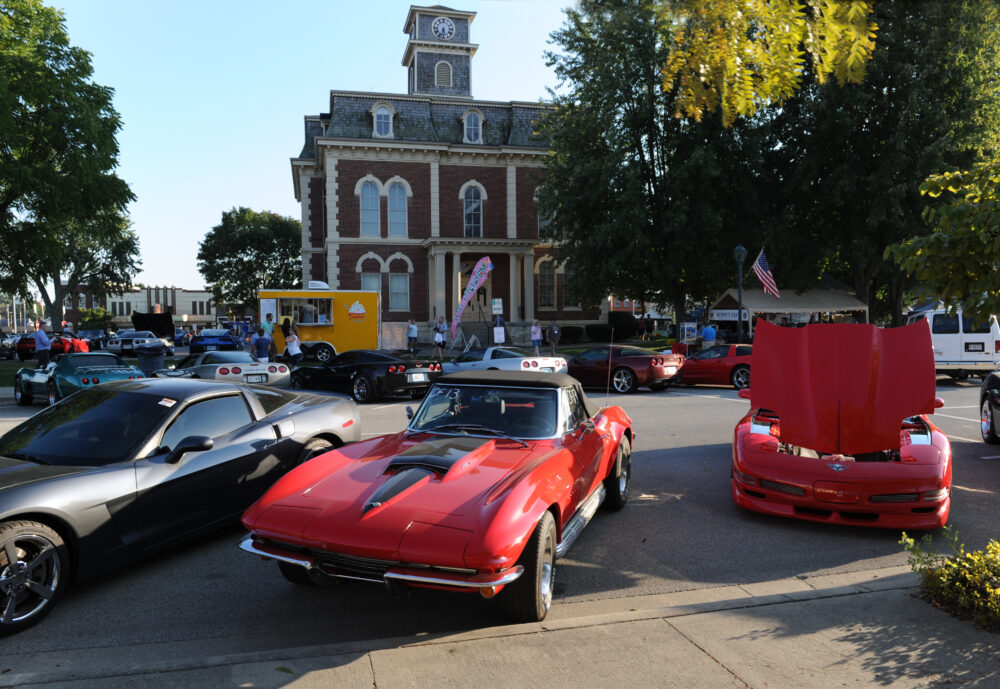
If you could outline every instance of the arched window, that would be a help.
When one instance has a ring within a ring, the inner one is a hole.
[[[546,260],[541,263],[538,268],[538,308],[555,308],[555,267],[554,262],[550,260]]]
[[[452,67],[447,61],[439,61],[435,67],[435,85],[437,86],[452,87]]]
[[[478,187],[471,186],[466,189],[464,196],[464,237],[482,237],[482,195]]]
[[[378,105],[374,111],[374,136],[379,137],[391,137],[393,133],[392,128],[392,122],[393,114],[391,109],[385,105]]]
[[[372,182],[367,182],[362,185],[360,197],[360,211],[361,225],[360,236],[376,237],[380,237],[379,216],[379,196],[377,186]]]
[[[407,237],[407,199],[406,190],[402,184],[398,183],[394,183],[389,186],[388,198],[388,235],[391,237]]]
[[[479,114],[475,112],[468,112],[465,117],[465,131],[464,135],[466,143],[481,143],[482,130],[481,123],[481,119]]]

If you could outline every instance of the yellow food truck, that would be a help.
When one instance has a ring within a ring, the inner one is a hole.
[[[324,289],[303,289],[299,290],[260,290],[258,294],[260,320],[265,322],[267,314],[271,314],[275,324],[272,335],[276,350],[280,354],[286,349],[282,326],[286,320],[297,329],[304,357],[317,359],[321,362],[329,361],[336,353],[356,349],[378,349],[381,329],[380,318],[380,293],[371,291],[344,291]]]

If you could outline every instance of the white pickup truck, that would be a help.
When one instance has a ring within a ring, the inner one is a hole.
[[[939,308],[911,313],[907,318],[907,324],[925,320],[931,329],[936,371],[962,381],[970,375],[984,376],[1000,367],[1000,326],[995,315],[989,317],[988,322],[976,323],[964,316],[960,309],[950,313],[946,309]]]

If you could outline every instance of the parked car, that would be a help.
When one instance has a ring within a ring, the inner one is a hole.
[[[155,377],[184,378],[199,378],[239,383],[250,383],[263,384],[280,387],[288,387],[290,383],[289,366],[281,363],[262,363],[248,352],[226,351],[214,351],[188,355],[171,368],[154,371]]]
[[[35,333],[21,335],[15,346],[18,358],[23,361],[35,358]],[[51,332],[49,336],[51,343],[51,356],[74,351],[71,337],[61,336]]]
[[[422,396],[441,374],[442,365],[436,362],[420,360],[410,357],[405,358],[373,350],[351,350],[337,355],[320,366],[300,366],[291,372],[292,386],[298,388],[324,388],[347,392],[359,403],[373,402],[381,397],[398,394],[409,394],[414,397]]]
[[[983,441],[989,444],[1000,444],[1000,435],[998,431],[997,421],[1000,417],[1000,372],[994,372],[984,377],[981,385],[979,398],[981,415],[981,434]]]
[[[752,345],[731,344],[727,345],[716,345],[687,357],[674,382],[690,385],[702,384],[719,385],[731,385],[738,390],[750,386],[750,380]],[[662,353],[671,353],[669,349]]]
[[[242,350],[243,344],[239,338],[232,334],[228,329],[204,329],[200,332],[192,337],[189,344],[189,352],[192,354],[208,351]]]
[[[569,374],[577,379],[585,386],[605,386],[609,384],[617,393],[631,393],[640,387],[648,387],[653,390],[662,390],[670,384],[684,363],[684,357],[679,354],[663,354],[647,349],[631,346],[612,346],[604,345],[591,348],[569,359],[568,364]]]
[[[351,399],[197,380],[143,379],[90,386],[29,418],[0,438],[0,635],[16,632],[35,624],[56,605],[70,579],[90,579],[169,545],[232,522],[282,474],[315,454],[360,439],[357,409]]]
[[[14,359],[17,355],[17,350],[16,346],[19,339],[20,339],[20,335],[12,333],[5,333],[0,336],[0,359],[9,360]]]
[[[145,377],[143,372],[136,367],[127,364],[118,356],[105,352],[99,353],[72,353],[59,355],[43,369],[29,368],[21,368],[14,377],[14,400],[20,405],[30,405],[34,397],[41,396],[46,398],[49,404],[54,404],[59,400],[81,389],[107,382]]]
[[[530,352],[512,347],[504,346],[493,346],[493,347],[469,349],[442,365],[445,373],[451,373],[466,370],[532,370],[537,372],[560,373],[566,373],[568,369],[565,358],[542,356],[536,357]]]
[[[973,322],[959,309],[950,314],[944,307],[912,313],[907,319],[907,324],[926,322],[930,329],[936,371],[964,381],[969,375],[985,376],[1000,367],[1000,325],[994,315],[982,322]]]
[[[151,331],[122,331],[117,333],[108,340],[106,347],[107,351],[117,354],[134,356],[136,347],[143,345],[163,344]]]
[[[106,347],[108,336],[105,331],[98,329],[86,329],[78,331],[77,336],[87,342],[90,351],[100,350]]]
[[[922,323],[887,330],[864,324],[821,324],[793,330],[758,321],[752,358],[753,386],[738,393],[751,401],[751,409],[734,428],[731,480],[732,499],[740,507],[768,514],[819,522],[898,529],[932,529],[942,527],[949,518],[952,460],[949,440],[926,416],[944,403],[936,396],[936,382],[929,330]]]
[[[174,333],[173,342],[175,346],[189,346],[192,335],[190,331],[183,328],[176,328]]]
[[[578,382],[567,375],[489,371],[450,374],[436,381],[404,432],[382,436],[317,457],[281,480],[244,514],[243,522],[250,533],[240,545],[245,551],[276,560],[281,574],[294,583],[309,584],[332,578],[362,579],[396,588],[412,586],[471,592],[494,598],[507,615],[518,622],[544,619],[552,602],[555,560],[565,554],[601,504],[620,510],[628,500],[633,422],[619,406],[599,409],[586,398]]]

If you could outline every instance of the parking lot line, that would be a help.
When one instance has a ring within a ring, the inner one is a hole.
[[[941,417],[958,420],[965,421],[971,423],[980,424],[982,419],[968,419],[968,418],[945,414],[938,412],[936,412],[932,415],[936,417]]]

